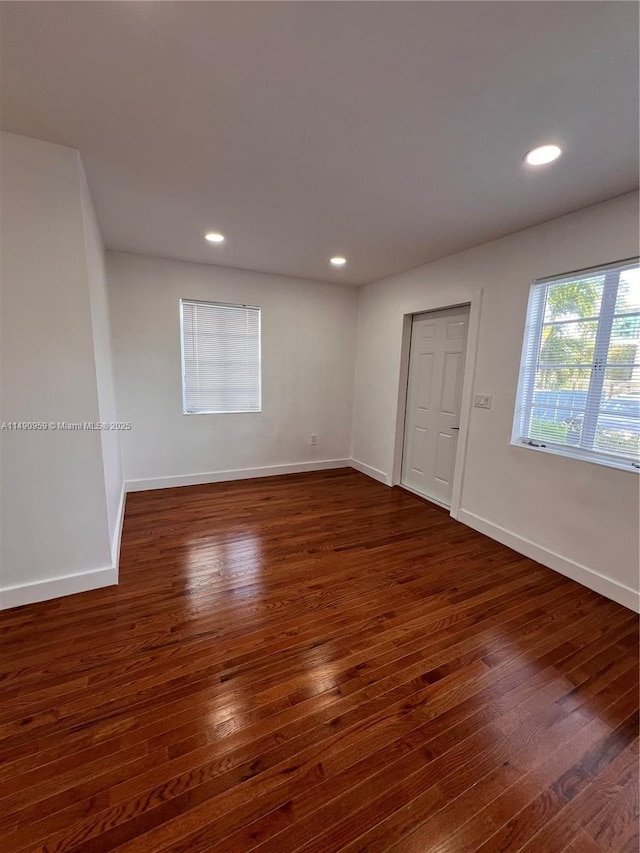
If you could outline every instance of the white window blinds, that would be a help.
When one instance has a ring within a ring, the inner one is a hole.
[[[212,413],[257,412],[261,411],[261,366],[260,309],[255,307],[180,300],[183,384],[183,413]]]
[[[640,468],[640,269],[637,260],[536,282],[532,287],[529,302],[512,439],[515,443],[628,469]]]

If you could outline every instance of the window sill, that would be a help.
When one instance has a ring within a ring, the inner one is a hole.
[[[544,442],[545,446],[541,446],[529,445],[525,443],[529,439],[512,439],[511,446],[526,450],[541,452],[611,468],[636,474],[640,474],[640,468],[634,467],[631,460],[627,460],[587,451],[573,451],[565,446],[559,445],[555,445],[549,442]]]
[[[262,412],[262,408],[258,409],[229,410],[217,411],[213,410],[191,411],[184,411],[181,413],[185,416],[200,415],[214,415],[237,414],[258,414]]]

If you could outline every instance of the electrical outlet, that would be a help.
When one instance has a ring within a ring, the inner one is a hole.
[[[474,407],[489,409],[491,408],[492,395],[477,394],[474,398]]]
[[[311,437],[309,442],[311,446],[316,446],[317,444],[318,436],[317,434],[313,434],[309,436]]]

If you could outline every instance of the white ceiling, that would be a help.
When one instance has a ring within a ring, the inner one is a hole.
[[[196,3],[180,2],[2,2],[2,124],[5,129],[80,149],[106,242],[110,248],[354,284],[371,281],[636,188],[638,184],[638,6],[630,2],[473,2]],[[566,153],[556,164],[533,171],[521,159],[530,146],[548,141],[560,142]],[[220,247],[203,241],[206,230],[221,230],[228,239]],[[344,253],[349,262],[342,270],[329,267],[328,257]]]

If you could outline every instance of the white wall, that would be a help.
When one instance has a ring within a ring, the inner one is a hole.
[[[390,480],[394,456],[400,373],[402,313],[468,301],[470,294],[483,289],[474,391],[494,395],[491,410],[471,409],[459,519],[533,557],[630,606],[638,605],[639,539],[639,480],[638,474],[511,446],[510,439],[529,287],[533,279],[638,255],[638,197],[636,192],[365,287],[360,289],[354,411],[353,457],[361,463],[379,471],[384,479]]]
[[[100,247],[94,226],[84,220],[88,210],[82,203],[82,170],[77,151],[3,132],[0,145],[1,185],[1,369],[0,422],[66,422],[99,421],[101,408],[97,377],[98,364],[94,348],[94,319],[101,328],[100,361],[108,360],[108,345],[99,300],[92,307],[89,278],[99,290]],[[112,557],[101,433],[63,430],[0,431],[2,537],[0,553],[0,607],[7,607],[112,583],[117,579]],[[92,244],[87,251],[86,236]]]
[[[99,416],[101,422],[111,425],[118,422],[115,394],[109,308],[106,277],[104,245],[89,191],[84,171],[80,165],[80,184],[86,267],[91,311]],[[113,564],[117,566],[125,494],[121,451],[120,432],[110,429],[105,429],[100,432],[111,555]]]
[[[131,254],[107,252],[107,268],[113,325],[117,405],[120,419],[131,422],[132,430],[122,434],[125,476],[130,488],[148,488],[188,482],[208,481],[225,476],[222,472],[281,473],[306,466],[315,467],[324,461],[343,463],[350,455],[357,293],[355,288]],[[262,310],[263,409],[261,413],[182,415],[179,309],[180,297],[259,306]],[[309,446],[309,435],[318,434],[318,446]]]

